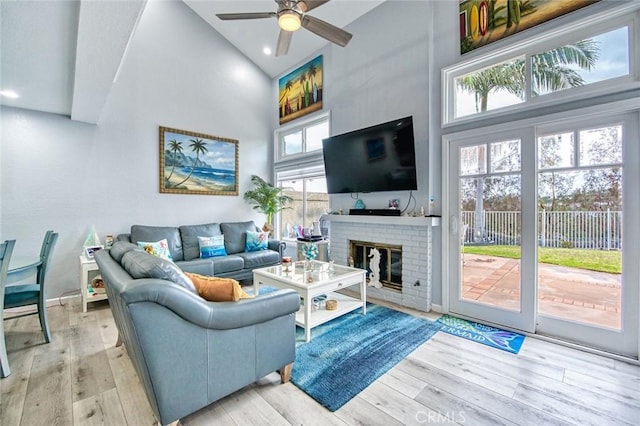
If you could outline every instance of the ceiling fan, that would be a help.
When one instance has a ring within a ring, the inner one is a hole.
[[[328,2],[330,0],[274,0],[278,5],[278,12],[236,13],[225,13],[215,15],[222,20],[239,20],[268,18],[277,17],[279,25],[281,29],[279,35],[276,50],[276,56],[287,55],[293,32],[302,27],[331,42],[339,45],[345,47],[352,38],[352,34],[324,21],[307,14],[310,11]]]

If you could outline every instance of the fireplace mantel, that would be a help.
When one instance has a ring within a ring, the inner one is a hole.
[[[433,216],[427,217],[392,216],[357,215],[342,215],[328,214],[321,217],[323,221],[352,223],[371,224],[394,225],[419,226],[426,226],[435,227],[440,226],[441,218]]]

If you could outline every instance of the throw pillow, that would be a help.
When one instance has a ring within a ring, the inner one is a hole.
[[[144,249],[148,253],[166,260],[173,261],[173,259],[169,250],[167,238],[156,242],[146,242],[138,241],[138,246]]]
[[[187,261],[200,258],[200,248],[198,238],[198,236],[211,236],[223,234],[218,223],[207,223],[209,224],[189,225],[183,225],[179,226],[184,260]]]
[[[134,249],[129,251],[123,256],[121,265],[130,276],[135,279],[150,278],[156,278],[173,282],[185,288],[196,295],[197,291],[193,283],[175,263],[149,254],[141,250]]]
[[[210,237],[204,237],[198,236],[199,245],[200,249],[200,258],[207,258],[219,256],[225,256],[227,255],[224,244],[224,235],[218,235]]]
[[[198,293],[201,297],[208,301],[216,302],[235,301],[242,299],[253,298],[253,296],[246,293],[235,279],[207,276],[205,276],[193,273],[185,273],[193,282]]]
[[[269,232],[259,232],[247,231],[246,236],[246,242],[245,251],[250,252],[262,250],[266,250],[268,247],[268,240]]]

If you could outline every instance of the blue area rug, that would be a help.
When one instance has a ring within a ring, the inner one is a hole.
[[[310,342],[304,343],[304,331],[297,326],[296,347],[296,356],[290,381],[318,402],[331,411],[337,410],[440,330],[441,324],[413,316],[377,305],[368,304],[366,316],[361,314],[360,309],[312,329]]]
[[[524,342],[525,336],[520,334],[469,321],[448,315],[444,315],[435,321],[443,325],[441,330],[449,334],[480,343],[512,353],[517,354]]]

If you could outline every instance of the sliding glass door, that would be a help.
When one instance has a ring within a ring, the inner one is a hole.
[[[638,213],[640,186],[638,160],[639,156],[637,119],[631,114],[622,117],[595,119],[537,127],[536,131],[537,161],[538,234],[537,279],[537,333],[544,334],[626,355],[637,355],[638,313]]]
[[[450,308],[452,312],[498,324],[506,324],[510,327],[533,332],[534,289],[524,277],[533,272],[532,256],[523,257],[528,239],[529,253],[534,237],[531,227],[524,225],[534,217],[526,212],[525,200],[530,198],[534,187],[523,180],[523,150],[532,145],[524,142],[530,136],[518,131],[456,140],[450,143],[449,180],[451,185],[449,206],[451,214],[450,229],[450,295]]]
[[[448,139],[448,176],[447,181],[449,221],[448,240],[449,309],[452,313],[508,328],[538,333],[632,357],[638,354],[639,249],[640,225],[637,215],[640,210],[640,154],[637,113],[622,116],[594,117],[588,120],[575,119],[542,126],[523,126],[514,131],[500,132],[485,128],[469,136]]]

